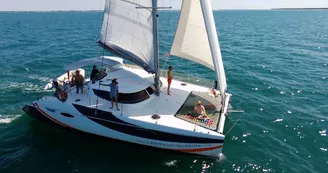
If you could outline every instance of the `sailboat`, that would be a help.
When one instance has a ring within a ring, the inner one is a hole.
[[[170,90],[171,96],[166,93],[168,85],[166,76],[160,76],[159,61],[159,44],[158,29],[159,9],[164,7],[157,7],[157,0],[106,0],[102,27],[98,41],[99,45],[117,57],[105,56],[86,59],[69,65],[64,68],[68,71],[79,68],[87,64],[100,63],[105,69],[97,79],[84,82],[84,93],[76,93],[76,87],[72,86],[66,93],[65,99],[55,96],[45,96],[30,104],[25,105],[23,109],[27,114],[40,120],[54,123],[63,127],[118,140],[146,146],[212,157],[219,157],[222,152],[225,136],[223,132],[230,102],[231,94],[226,92],[227,88],[225,73],[216,29],[210,0],[183,0],[181,9],[180,16],[170,54],[182,58],[195,62],[214,71],[216,75],[216,80],[212,88],[173,79]],[[111,109],[110,90],[109,85],[113,79],[117,80],[119,88],[118,109]],[[201,118],[193,112],[196,103],[202,103],[206,110],[207,116]],[[124,60],[130,61],[140,68],[135,68],[124,64]]]

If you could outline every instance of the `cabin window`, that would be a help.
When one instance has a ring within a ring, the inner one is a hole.
[[[62,113],[60,114],[66,117],[75,117],[73,115],[66,113]]]
[[[146,89],[149,94],[150,95],[151,95],[155,92],[154,91],[152,87],[149,87]]]
[[[120,103],[131,104],[141,102],[149,98],[150,97],[147,93],[146,90],[141,90],[141,91],[133,93],[119,93],[119,97],[118,102]],[[109,91],[105,91],[96,89],[93,89],[94,93],[99,97],[106,100],[110,101],[110,93]],[[153,93],[154,91],[149,87],[151,90],[148,91],[148,87],[147,90],[150,95],[149,91]]]
[[[120,93],[119,96],[119,101],[121,100],[122,103],[137,103],[145,100],[149,98],[149,96],[145,90],[142,90],[142,91],[134,93],[124,94],[126,93]]]

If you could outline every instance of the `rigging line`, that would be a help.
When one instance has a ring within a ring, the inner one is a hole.
[[[146,41],[146,42],[145,42],[148,47],[149,47],[149,43],[147,41],[148,41],[147,38],[145,31],[146,30],[148,30],[142,26],[144,26],[145,25],[140,25],[141,30],[144,37]],[[143,23],[141,21],[139,12],[137,12],[137,16],[136,16],[138,21],[140,22],[138,23]],[[152,16],[150,12],[149,16]],[[145,17],[146,19],[146,16],[142,16]]]
[[[169,18],[168,22],[171,23],[172,17],[172,8],[171,8],[169,12],[168,11],[169,16],[168,14],[169,17],[168,20]],[[171,4],[171,0],[169,0],[169,6],[172,7],[172,2]],[[164,2],[164,1],[163,0],[163,2]],[[173,39],[174,39],[174,38],[173,37]],[[171,46],[172,46],[172,45],[171,44]]]
[[[107,32],[109,21],[109,16],[110,14],[109,13],[111,5],[111,0],[107,0],[109,1],[108,8],[108,14],[107,18],[105,31],[107,31],[105,33],[104,44],[106,44],[107,38],[107,33],[109,32]],[[103,70],[103,63],[105,51],[105,48],[103,48],[103,55],[101,65],[101,70]]]
[[[147,8],[144,6],[140,5],[140,1],[138,5],[138,3],[136,3],[126,0],[121,0],[124,2],[129,3],[133,5],[137,5],[135,6],[142,8]]]
[[[101,19],[101,14],[103,14],[101,9],[103,8],[103,6],[101,2],[103,1],[101,0],[99,0],[100,4],[99,13],[99,18],[98,16],[99,19],[98,26],[99,24],[98,29],[99,30],[101,31],[102,22],[104,18],[104,14],[102,18]],[[99,33],[97,36],[97,41],[99,38]],[[103,10],[104,13],[106,11],[104,10]],[[106,3],[107,0],[104,2]]]
[[[158,59],[164,58],[163,57],[167,56],[166,60],[161,71],[161,74],[163,77],[162,72],[163,72],[168,60],[170,56],[170,54],[167,54]]]
[[[106,44],[107,36],[107,32],[108,34],[107,30],[109,21],[109,11],[108,14],[106,23],[104,43]],[[103,48],[103,53],[101,65],[101,71],[103,71],[103,63],[105,51],[105,48]],[[95,107],[96,113],[97,115],[98,103],[99,97],[97,94],[96,105],[96,109]],[[106,10],[110,11],[111,4],[111,0],[106,0],[106,2],[104,3],[108,2],[109,3],[108,5],[108,9]],[[100,88],[100,80],[98,83],[98,91]],[[106,13],[105,14],[106,9],[105,9],[104,11],[104,17]],[[107,4],[105,4],[105,6],[105,8],[107,7]]]
[[[102,31],[102,21],[104,21],[106,8],[106,3],[110,0],[105,0],[105,6],[102,12],[100,9],[99,13],[99,21],[98,25],[99,23],[98,29],[99,27],[100,34],[98,33],[97,37],[97,41],[100,40],[100,36]],[[104,54],[103,50],[99,49],[99,55]],[[100,4],[100,6],[102,6],[102,0],[99,0]],[[103,14],[102,18],[101,15],[101,14]],[[101,9],[102,7],[99,8]]]
[[[228,131],[225,135],[226,137],[228,134],[235,126],[240,120],[244,114],[241,114],[241,115],[238,119],[234,124]]]
[[[135,32],[137,29],[135,28],[139,25],[137,23],[138,21],[136,20],[131,21],[133,22],[132,25],[133,23],[132,27],[133,25],[133,33],[131,34],[132,36],[132,41],[130,45],[131,49],[133,46],[135,38],[136,40],[135,36]],[[139,12],[140,11],[136,10],[137,16],[139,18]],[[137,4],[136,4],[132,3],[137,6],[139,5]],[[141,23],[140,19],[139,19],[139,23]],[[142,26],[141,24],[140,26]],[[139,39],[138,37],[137,39]]]

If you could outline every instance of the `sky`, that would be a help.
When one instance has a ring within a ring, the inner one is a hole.
[[[104,8],[104,4],[105,0],[0,0],[0,11],[38,11],[61,10],[101,10]],[[328,0],[211,0],[212,2],[213,9],[259,9],[282,8],[297,8],[328,7]],[[181,0],[160,0],[159,4],[166,6],[172,4],[173,9],[179,9],[181,4]]]

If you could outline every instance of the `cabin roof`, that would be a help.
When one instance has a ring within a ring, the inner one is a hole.
[[[80,60],[66,66],[63,68],[67,71],[69,71],[84,67],[84,66],[93,65],[97,65],[95,64],[110,66],[123,65],[123,59],[121,58],[109,56],[98,56],[100,57],[96,57],[85,59]]]
[[[102,90],[109,91],[109,87],[108,84],[110,84],[112,80],[112,79],[116,78],[118,83],[119,91],[121,93],[133,93],[138,92],[144,90],[150,86],[153,86],[154,81],[153,76],[154,75],[150,74],[142,69],[137,69],[133,69],[134,72],[137,70],[137,74],[132,72],[132,68],[127,67],[123,67],[121,68],[113,71],[109,71],[104,79],[101,80],[100,84],[101,84],[99,89]],[[98,83],[94,83],[96,84],[93,84],[93,88],[98,89]]]

